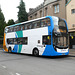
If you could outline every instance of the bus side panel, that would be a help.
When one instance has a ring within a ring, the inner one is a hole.
[[[27,45],[23,45],[22,48],[21,53],[25,53],[32,54],[34,48],[37,48],[39,51],[39,55],[42,55],[43,51],[44,53],[45,48],[42,44],[42,36],[47,35],[48,35],[48,27],[41,27],[43,28],[39,28],[28,30],[23,31],[23,37],[27,37],[28,39],[28,44]],[[40,42],[41,43],[38,43],[38,39]]]

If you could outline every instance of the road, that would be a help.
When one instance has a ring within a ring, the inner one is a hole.
[[[75,58],[74,54],[72,55],[67,56],[63,57],[64,56],[60,57],[43,57],[41,56],[37,57],[30,55],[22,54],[8,53],[1,50],[0,51],[0,75],[75,75]]]

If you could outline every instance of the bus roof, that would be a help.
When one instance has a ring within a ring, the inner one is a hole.
[[[43,17],[31,20],[25,22],[19,23],[12,25],[4,27],[6,28],[11,27],[19,25],[30,22],[42,19],[49,17],[57,17],[55,16],[46,16],[44,17]],[[66,20],[64,19],[63,19],[61,20]]]
[[[6,26],[6,28],[15,26],[26,23],[30,22],[41,19],[45,18],[47,17],[41,17],[43,18],[39,18],[31,20],[25,22],[14,24],[15,25]],[[48,15],[48,17],[49,17],[49,16]]]

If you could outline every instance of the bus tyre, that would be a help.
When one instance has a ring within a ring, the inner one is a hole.
[[[35,56],[39,56],[39,50],[38,49],[34,49],[33,52],[34,57]]]
[[[8,48],[8,53],[9,53],[13,52],[11,51],[11,47]]]

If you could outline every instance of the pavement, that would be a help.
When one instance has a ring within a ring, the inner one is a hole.
[[[75,56],[75,49],[69,49],[69,55]]]

